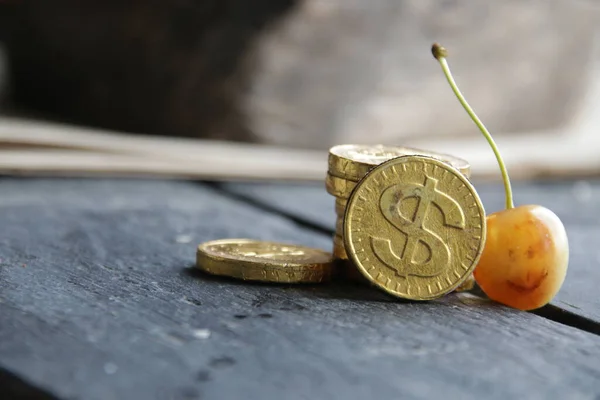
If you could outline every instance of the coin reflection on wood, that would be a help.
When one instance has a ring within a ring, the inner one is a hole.
[[[346,253],[366,278],[391,295],[414,300],[427,300],[439,297],[455,289],[470,277],[481,254],[485,240],[486,228],[485,212],[475,189],[459,171],[445,163],[433,158],[421,156],[404,156],[387,161],[373,169],[357,186],[348,202],[344,223],[344,238]]]
[[[324,251],[303,246],[282,243],[261,241],[246,239],[222,239],[203,243],[198,246],[197,253],[197,267],[207,273],[245,280],[280,283],[315,283],[329,281],[334,273],[334,266],[332,254]]]

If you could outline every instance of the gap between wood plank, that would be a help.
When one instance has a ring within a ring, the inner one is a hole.
[[[320,225],[301,216],[295,215],[276,206],[265,202],[252,196],[245,195],[234,191],[228,190],[225,185],[218,183],[207,183],[205,184],[227,197],[247,203],[263,211],[270,212],[290,220],[302,227],[315,232],[332,236],[335,234],[335,230],[324,225]],[[600,323],[593,320],[551,304],[549,304],[541,308],[530,312],[536,315],[567,326],[600,336]],[[482,298],[486,297],[484,293],[480,290],[476,290],[473,294]]]
[[[530,311],[534,314],[565,325],[573,327],[596,335],[600,335],[600,324],[593,320],[561,308],[552,304],[549,304],[537,310]]]
[[[261,210],[264,211],[281,216],[293,222],[309,231],[313,231],[320,234],[324,234],[328,236],[333,236],[335,231],[323,225],[317,224],[302,217],[284,211],[277,207],[258,200],[248,196],[230,191],[220,183],[214,182],[204,182],[201,184],[211,188],[220,194],[235,200],[241,201]]]
[[[58,398],[43,390],[31,384],[12,373],[0,367],[0,387],[4,396],[13,400],[59,400]]]

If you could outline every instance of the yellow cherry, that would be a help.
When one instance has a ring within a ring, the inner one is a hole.
[[[487,217],[487,235],[484,250],[474,273],[474,277],[481,288],[491,299],[518,309],[527,310],[539,308],[550,302],[562,286],[567,271],[569,255],[569,247],[565,229],[559,218],[550,209],[537,205],[525,205],[493,213]]]
[[[506,209],[492,214],[488,215],[486,241],[483,252],[474,272],[474,276],[481,289],[493,300],[521,310],[531,310],[541,307],[550,302],[560,289],[564,281],[568,267],[569,253],[568,239],[564,226],[558,217],[550,210],[538,205],[527,205],[514,207],[510,180],[504,162],[492,137],[466,101],[455,83],[446,60],[447,50],[436,43],[432,47],[432,53],[439,62],[451,88],[461,104],[485,137],[494,152],[500,168],[505,188]]]

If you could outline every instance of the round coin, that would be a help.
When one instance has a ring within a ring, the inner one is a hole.
[[[326,189],[328,193],[338,198],[344,199],[348,199],[350,196],[357,183],[357,182],[352,181],[329,174],[327,174],[325,182],[326,184]]]
[[[198,246],[196,263],[198,268],[210,274],[225,276],[245,280],[281,283],[316,283],[330,280],[334,271],[333,259],[332,254],[324,251],[307,247],[296,245],[247,239],[225,239],[206,242]]]
[[[484,208],[474,188],[466,178],[454,168],[436,159],[422,156],[404,156],[386,162],[373,169],[357,186],[349,200],[344,221],[344,237],[346,250],[350,258],[366,278],[388,293],[403,298],[417,300],[427,300],[439,297],[455,289],[471,275],[483,250],[486,232],[486,222]]]
[[[411,155],[421,155],[437,159],[450,165],[457,169],[466,177],[470,177],[470,165],[466,160],[446,154],[430,151],[407,147],[403,147],[379,145],[359,145],[347,144],[334,146],[329,150],[328,167],[329,174],[348,180],[356,182],[360,181],[370,170],[381,163],[397,157]]]

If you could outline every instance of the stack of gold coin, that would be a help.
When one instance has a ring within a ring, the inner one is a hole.
[[[486,234],[486,220],[485,211],[476,190],[464,175],[448,163],[429,156],[410,155],[390,159],[375,167],[358,183],[348,199],[344,219],[344,245],[352,265],[371,283],[389,294],[402,298],[416,300],[432,300],[466,285],[483,251]]]
[[[378,145],[360,145],[346,144],[332,147],[329,151],[328,168],[326,179],[326,186],[327,192],[335,197],[335,210],[337,215],[335,235],[333,241],[333,255],[340,260],[349,260],[348,254],[344,245],[344,216],[346,212],[347,202],[358,183],[375,167],[391,159],[403,156],[418,155],[434,158],[453,167],[468,179],[470,175],[470,166],[467,161],[450,155],[407,147],[402,147]],[[345,274],[349,279],[362,280],[362,276],[351,263],[346,263]]]

